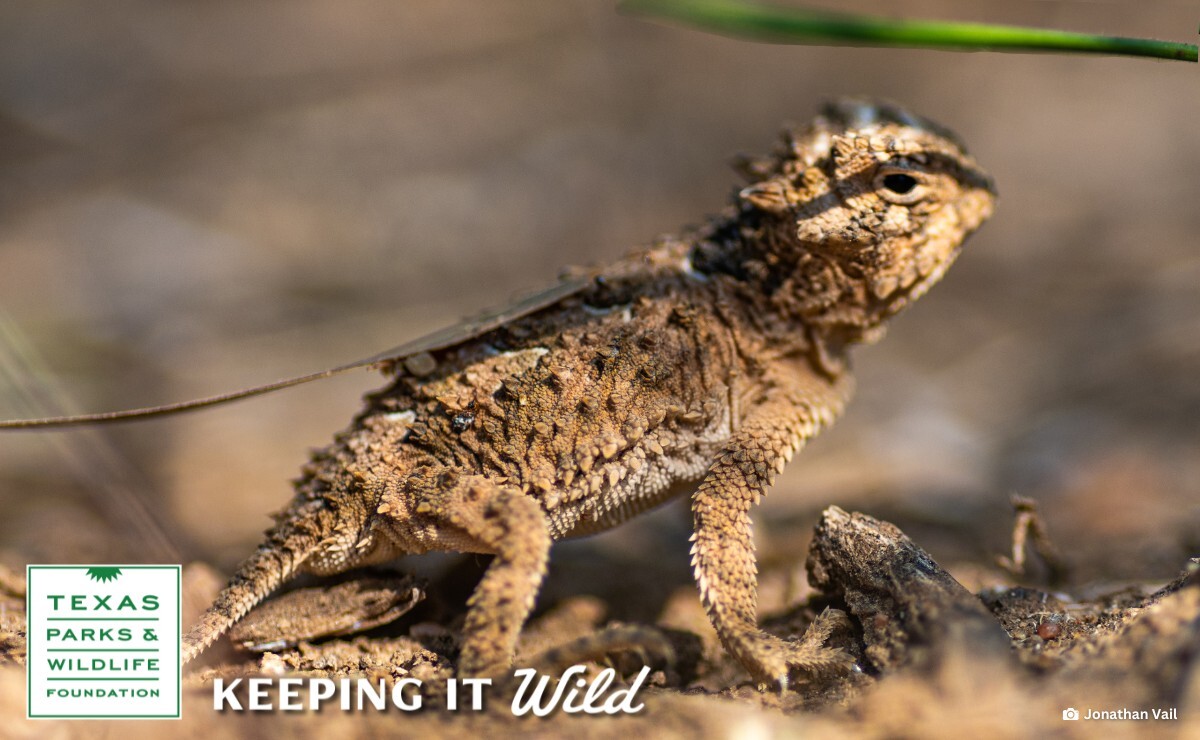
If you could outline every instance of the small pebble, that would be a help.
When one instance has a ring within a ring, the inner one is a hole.
[[[1062,634],[1062,627],[1058,623],[1050,621],[1042,621],[1038,626],[1036,630],[1038,636],[1047,641],[1059,638]]]
[[[260,662],[260,670],[267,675],[281,675],[288,672],[288,667],[284,660],[278,655],[273,653],[268,652],[263,655]]]

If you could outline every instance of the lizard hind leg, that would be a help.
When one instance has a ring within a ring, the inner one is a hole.
[[[465,552],[490,553],[496,555],[468,601],[457,672],[461,676],[500,676],[511,669],[519,634],[529,616],[545,575],[552,540],[546,515],[537,500],[481,476],[462,476],[446,490],[426,492],[417,505],[408,526],[436,532],[433,548]]]

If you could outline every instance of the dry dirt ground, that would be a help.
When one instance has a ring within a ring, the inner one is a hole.
[[[841,611],[830,639],[860,656],[861,674],[813,677],[785,695],[759,692],[714,643],[689,576],[686,511],[669,506],[604,536],[559,546],[522,649],[529,655],[612,623],[657,627],[676,659],[652,673],[636,718],[513,720],[500,700],[483,713],[214,714],[210,678],[285,670],[444,677],[453,665],[456,618],[483,563],[474,558],[406,559],[395,570],[421,577],[427,598],[397,620],[361,635],[315,638],[264,657],[219,647],[187,679],[182,723],[35,723],[24,719],[22,572],[26,563],[184,562],[188,610],[199,611],[283,504],[306,453],[344,425],[376,378],[362,373],[200,415],[87,432],[0,437],[0,736],[157,736],[562,734],[739,737],[803,732],[887,737],[1200,734],[1200,590],[1189,570],[1200,551],[1200,191],[1200,106],[1194,66],[1133,60],[761,46],[620,17],[607,2],[146,2],[42,2],[0,7],[0,417],[127,407],[205,395],[364,357],[552,279],[563,265],[601,262],[720,208],[735,181],[725,163],[733,152],[767,149],[782,122],[808,119],[822,98],[849,92],[893,98],[957,131],[999,183],[1001,204],[942,284],[857,359],[859,392],[846,417],[799,456],[758,511],[763,623],[778,634],[799,634],[825,606]],[[914,2],[907,13],[1194,40],[1195,4],[1070,4],[1030,0],[998,4]],[[1031,541],[1023,575],[997,563],[1012,554],[1013,494],[1032,499],[1063,568],[1050,567]],[[1178,722],[1062,722],[1065,709],[1174,708]],[[293,611],[346,592],[299,591]],[[389,580],[340,586],[374,599]],[[841,7],[896,9],[864,0]],[[630,655],[611,658],[629,675]]]

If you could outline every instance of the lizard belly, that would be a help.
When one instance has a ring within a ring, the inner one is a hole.
[[[555,540],[589,535],[606,530],[684,493],[690,492],[703,477],[719,449],[730,436],[730,427],[726,414],[698,434],[688,435],[691,443],[668,446],[657,440],[658,436],[679,438],[683,435],[651,435],[644,444],[640,444],[620,457],[599,468],[592,480],[602,481],[596,495],[584,496],[548,509],[551,535]]]

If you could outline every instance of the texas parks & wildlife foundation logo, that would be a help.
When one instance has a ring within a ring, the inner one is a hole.
[[[181,709],[181,569],[179,565],[131,565],[109,566],[63,565],[28,565],[27,574],[28,653],[27,658],[27,716],[31,718],[179,718]]]

